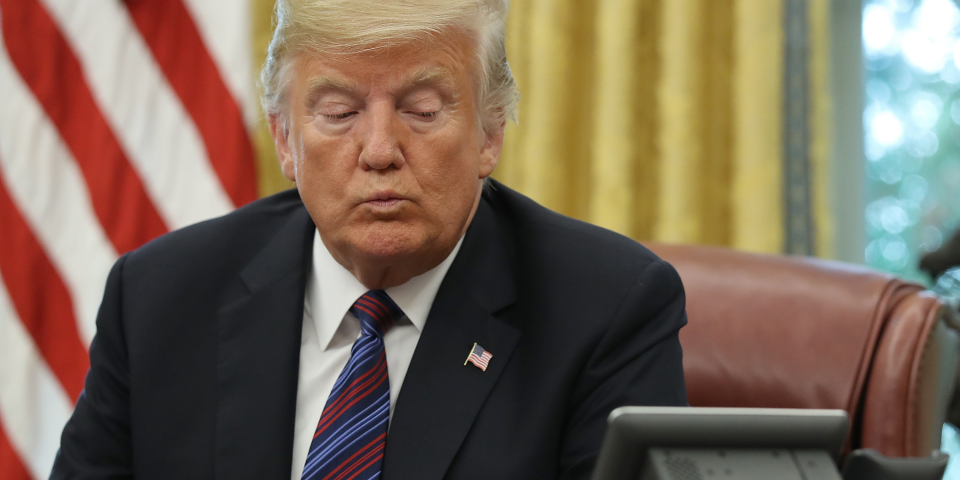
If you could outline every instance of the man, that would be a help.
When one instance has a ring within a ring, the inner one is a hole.
[[[488,178],[497,163],[506,121],[517,99],[502,44],[506,0],[439,0],[416,2],[389,0],[280,0],[278,23],[263,76],[264,102],[284,174],[296,182],[297,190],[267,198],[221,218],[174,232],[120,259],[111,273],[100,312],[86,388],[65,431],[52,478],[407,479],[589,479],[610,410],[624,404],[686,404],[677,331],[685,322],[683,288],[674,270],[632,240],[552,213]]]

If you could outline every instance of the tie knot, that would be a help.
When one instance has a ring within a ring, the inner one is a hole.
[[[403,316],[403,312],[383,290],[371,290],[359,298],[349,310],[360,322],[363,333],[375,335],[381,337],[397,320]]]

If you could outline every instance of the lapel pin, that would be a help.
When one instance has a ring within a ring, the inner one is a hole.
[[[475,342],[464,364],[465,367],[468,363],[472,363],[483,371],[485,371],[493,355]]]

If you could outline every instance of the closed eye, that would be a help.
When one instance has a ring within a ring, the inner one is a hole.
[[[356,111],[352,111],[343,113],[339,114],[329,115],[324,115],[324,118],[325,117],[332,120],[336,120],[345,119],[357,113]]]

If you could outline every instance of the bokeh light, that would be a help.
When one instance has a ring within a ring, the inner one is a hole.
[[[960,9],[953,0],[868,0],[863,9],[863,46],[866,71],[864,120],[867,194],[865,260],[869,265],[930,285],[932,281],[918,270],[919,256],[940,247],[960,223]]]

